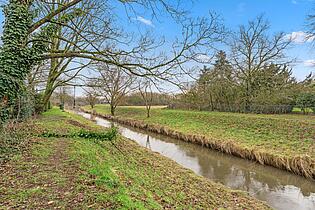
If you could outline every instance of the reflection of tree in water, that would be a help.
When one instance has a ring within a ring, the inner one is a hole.
[[[197,159],[200,167],[200,171],[201,175],[223,184],[232,186],[236,189],[241,189],[259,194],[263,194],[267,191],[283,191],[285,185],[293,185],[300,189],[303,196],[310,196],[312,192],[315,193],[315,185],[314,183],[303,178],[275,168],[261,166],[255,163],[231,156],[205,148],[188,143],[176,141],[171,142],[175,144],[188,156]]]
[[[96,115],[92,113],[90,116],[90,118],[92,121],[96,121],[95,117],[96,119]]]
[[[147,135],[146,146],[147,149],[148,147],[151,151],[150,137],[151,136]]]
[[[198,163],[200,167],[200,171],[201,175],[211,179],[218,182],[224,183],[226,181],[223,181],[227,175],[228,176],[231,172],[231,170],[230,165],[224,163],[219,156],[220,156],[220,153],[214,152],[209,150],[209,149],[201,147],[200,146],[187,143],[179,142],[173,142],[178,146],[179,146],[182,151],[184,151],[187,156],[197,159]]]

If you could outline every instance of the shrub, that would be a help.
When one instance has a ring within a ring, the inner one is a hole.
[[[43,112],[44,110],[44,105],[42,99],[43,94],[39,93],[38,93],[34,95],[35,104],[34,109],[36,114],[39,114]]]
[[[302,93],[297,97],[296,102],[297,107],[301,109],[305,115],[307,109],[312,109],[314,113],[315,111],[315,94],[313,93]]]
[[[44,137],[51,138],[51,137],[58,138],[72,138],[76,137],[94,140],[99,141],[111,141],[116,139],[118,132],[117,128],[113,128],[109,131],[105,132],[99,132],[84,130],[80,130],[79,132],[75,132],[70,134],[63,134],[47,132],[40,134],[40,137]]]

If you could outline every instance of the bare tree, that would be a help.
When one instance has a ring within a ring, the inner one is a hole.
[[[85,92],[85,98],[87,102],[88,102],[92,109],[94,109],[95,105],[97,104],[99,100],[100,94],[96,88],[96,84],[92,83],[92,81],[87,84],[87,87],[83,88],[83,89]]]
[[[184,74],[188,74],[185,64],[189,62],[202,62],[201,56],[207,54],[210,49],[214,50],[214,44],[222,40],[223,28],[219,20],[218,16],[211,14],[208,19],[204,18],[195,20],[189,19],[182,23],[182,34],[181,38],[177,38],[175,42],[171,46],[171,50],[165,51],[165,41],[155,39],[149,34],[145,34],[137,39],[129,40],[130,41],[125,40],[125,36],[115,37],[116,41],[112,40],[107,43],[88,51],[84,50],[79,50],[64,52],[53,52],[47,53],[42,56],[42,59],[63,58],[69,58],[73,57],[80,58],[102,62],[119,67],[137,76],[144,77],[154,77],[161,80],[165,80],[174,84],[178,85],[178,79]],[[129,58],[121,62],[116,58],[120,56],[124,56]],[[114,47],[119,45],[124,46],[121,48]]]
[[[313,41],[314,44],[315,38],[315,15],[313,11],[312,13],[308,14],[306,19],[307,23],[307,29],[306,27],[307,32],[306,35],[305,40],[301,40],[304,41]]]
[[[254,20],[248,22],[248,25],[244,26],[245,25],[240,26],[239,30],[233,38],[232,49],[232,57],[238,79],[241,86],[244,90],[245,104],[246,108],[250,107],[253,97],[253,84],[255,83],[255,79],[258,72],[263,70],[265,65],[276,64],[284,64],[289,62],[284,61],[285,55],[285,51],[290,43],[290,40],[286,39],[285,34],[283,33],[279,33],[271,37],[267,35],[270,28],[269,23],[265,20],[263,16],[259,16]]]
[[[102,95],[110,106],[110,112],[114,117],[116,108],[119,104],[125,95],[130,91],[134,89],[133,85],[134,81],[134,77],[130,73],[126,73],[122,68],[117,67],[108,65],[103,63],[99,63],[97,66],[97,69],[100,75],[100,77],[96,79],[96,83],[95,87]]]
[[[115,17],[113,10],[108,4],[104,3],[107,6],[99,7],[100,1],[90,0],[85,2],[93,2],[96,8],[104,8],[102,12],[95,12],[95,9],[90,9],[90,12],[86,12],[89,16],[88,21],[95,26],[83,31],[77,24],[53,21],[53,23],[60,25],[74,32],[87,43],[90,43],[88,49],[78,48],[67,50],[55,50],[43,54],[42,59],[68,58],[80,58],[99,61],[122,68],[127,71],[135,75],[145,77],[153,77],[171,82],[177,84],[177,78],[187,72],[184,65],[188,62],[201,62],[200,56],[208,54],[209,50],[214,50],[214,44],[222,39],[222,34],[224,30],[219,17],[215,14],[210,13],[209,18],[192,19],[185,16],[186,12],[181,10],[178,6],[180,1],[166,1],[162,0],[154,1],[150,0],[128,1],[121,1],[125,6],[136,14],[135,5],[143,7],[152,12],[154,17],[157,11],[164,10],[177,20],[181,20],[182,33],[174,43],[167,43],[163,38],[159,39],[148,33],[143,34],[139,36],[125,31],[109,17]],[[121,62],[116,59],[117,56],[125,56],[130,59]],[[164,51],[166,45],[171,46],[171,50]],[[80,7],[81,2],[76,5],[76,9]],[[101,19],[99,14],[103,14]],[[109,20],[104,22],[100,20]],[[107,29],[105,32],[101,29]],[[68,44],[74,44],[72,41]]]
[[[89,37],[91,31],[96,31],[95,23],[99,22],[96,14],[104,12],[103,4],[92,1],[82,1],[76,5],[76,9],[84,12],[78,15],[73,15],[73,17],[65,20],[65,16],[69,13],[65,11],[56,15],[52,22],[61,23],[57,25],[50,39],[50,52],[66,52],[78,50],[87,50],[94,45],[98,45],[101,39],[98,35],[93,38]],[[92,60],[86,60],[78,59],[74,57],[69,58],[52,58],[43,63],[41,63],[33,69],[35,70],[29,74],[34,78],[44,78],[39,81],[33,79],[32,82],[38,85],[44,86],[43,96],[42,97],[44,107],[45,109],[53,92],[57,87],[65,85],[73,79],[80,76],[81,71],[87,68],[92,62]],[[54,4],[46,4],[41,2],[37,2],[37,7],[42,8],[41,15],[44,16],[59,8]],[[110,17],[107,17],[107,19],[103,18],[102,22],[104,27],[99,26],[100,28],[106,28],[111,22]],[[108,36],[114,32],[111,33],[105,29],[102,32]],[[68,0],[59,0],[59,4],[65,4]],[[76,12],[70,10],[70,14]],[[44,69],[44,71],[38,71],[38,69]]]
[[[153,100],[152,83],[150,80],[146,79],[146,80],[139,81],[139,84],[138,89],[144,102],[146,108],[147,118],[151,117],[150,116],[150,113]]]

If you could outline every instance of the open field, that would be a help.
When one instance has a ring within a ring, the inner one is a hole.
[[[291,115],[267,115],[245,114],[232,113],[188,111],[159,109],[152,109],[152,118],[146,118],[145,112],[145,108],[118,107],[117,112],[117,116],[121,119],[131,119],[140,121],[152,125],[158,125],[189,135],[201,135],[220,143],[224,143],[228,144],[231,142],[244,150],[255,151],[276,156],[280,158],[297,158],[304,157],[309,166],[309,172],[314,174],[315,146],[315,116]],[[97,113],[104,114],[109,114],[109,108],[105,105],[97,105],[95,109]],[[85,107],[86,111],[91,108]],[[305,162],[300,162],[305,166]]]
[[[179,166],[174,162],[139,146],[135,143],[120,137],[113,142],[96,142],[92,140],[75,137],[70,138],[46,137],[36,137],[43,133],[68,134],[82,129],[100,132],[105,130],[90,121],[76,115],[62,112],[57,109],[53,109],[43,115],[33,123],[29,123],[33,136],[30,141],[30,146],[23,152],[16,155],[8,162],[0,167],[0,204],[1,208],[44,208],[113,209],[215,209],[221,208],[236,209],[269,209],[266,205],[248,196],[243,192],[233,191],[221,185],[209,181],[196,175],[192,172]]]

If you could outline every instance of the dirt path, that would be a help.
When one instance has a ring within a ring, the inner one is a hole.
[[[76,163],[68,157],[69,144],[69,140],[65,139],[45,139],[44,141],[38,140],[34,143],[34,147],[21,156],[15,158],[0,168],[0,184],[1,188],[0,203],[0,208],[10,209],[11,208],[44,208],[55,209],[64,208],[68,209],[88,207],[88,198],[82,192],[89,187],[89,192],[93,192],[94,186],[79,179],[80,170]]]

